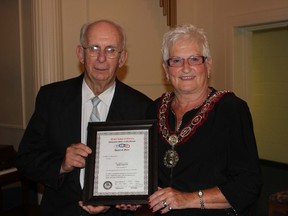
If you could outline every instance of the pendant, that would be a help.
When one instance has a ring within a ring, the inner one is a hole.
[[[175,167],[178,161],[179,161],[179,157],[177,152],[176,151],[172,149],[173,150],[168,150],[165,154],[163,160],[164,164],[167,168],[171,168]]]
[[[179,139],[178,141],[178,136],[174,134],[170,136],[169,135],[168,141],[171,146],[174,146],[178,143]]]

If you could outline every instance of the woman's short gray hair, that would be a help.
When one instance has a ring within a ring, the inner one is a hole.
[[[203,47],[202,50],[203,51],[202,55],[206,57],[210,58],[210,53],[209,44],[207,38],[203,29],[199,28],[196,27],[190,24],[186,24],[186,25],[177,26],[177,27],[165,33],[163,37],[162,48],[162,50],[161,48],[163,60],[166,61],[169,57],[169,49],[173,43],[183,38],[188,39],[186,38],[191,39],[195,41],[198,45]]]

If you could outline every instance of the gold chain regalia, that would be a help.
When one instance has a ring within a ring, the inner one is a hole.
[[[190,138],[196,131],[198,127],[202,125],[207,118],[209,111],[211,111],[216,103],[227,93],[234,93],[229,91],[216,91],[208,98],[200,108],[196,114],[192,119],[182,130],[176,131],[171,130],[168,124],[168,118],[169,108],[174,97],[174,92],[168,92],[163,94],[160,100],[158,116],[157,115],[158,121],[158,125],[160,134],[163,138],[172,148],[166,152],[164,156],[163,162],[166,167],[171,168],[175,167],[179,160],[178,153],[174,149],[175,146],[181,144]]]

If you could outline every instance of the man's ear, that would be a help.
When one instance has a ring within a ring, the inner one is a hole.
[[[80,61],[80,63],[84,64],[84,50],[82,46],[78,45],[76,49],[76,53],[79,61]]]
[[[121,68],[126,62],[128,55],[127,51],[125,49],[121,54],[120,58],[119,59],[119,68]]]

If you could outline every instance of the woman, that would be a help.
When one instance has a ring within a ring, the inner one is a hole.
[[[258,197],[262,181],[258,161],[258,155],[250,112],[246,102],[235,96],[231,91],[218,91],[209,86],[209,80],[212,61],[207,39],[202,30],[190,25],[184,25],[171,30],[164,35],[162,47],[163,59],[163,66],[167,78],[172,84],[174,91],[170,93],[166,93],[156,100],[149,112],[149,118],[158,118],[159,144],[158,148],[159,166],[159,190],[150,196],[148,200],[151,210],[157,214],[189,216],[200,215],[210,216],[221,215],[248,215],[249,209]]]

